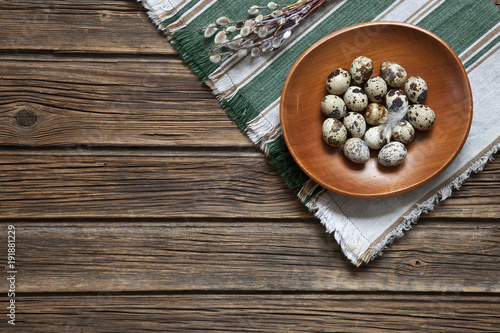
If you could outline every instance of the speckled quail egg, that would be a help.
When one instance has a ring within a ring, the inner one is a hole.
[[[407,114],[407,118],[413,127],[418,130],[425,131],[431,129],[436,119],[435,112],[429,107],[425,105],[419,104],[414,104],[409,106]]]
[[[343,119],[343,124],[345,127],[347,131],[349,136],[352,137],[362,138],[364,136],[366,129],[366,123],[364,117],[360,113],[356,112],[348,112],[344,118]]]
[[[381,126],[375,126],[370,128],[369,128],[366,132],[364,136],[364,140],[370,149],[376,150],[381,148],[386,144],[388,143],[383,134],[383,127]]]
[[[345,143],[343,149],[344,155],[351,161],[355,163],[362,164],[367,162],[370,158],[370,151],[368,145],[362,139],[358,138],[349,138]]]
[[[389,112],[391,112],[398,109],[402,107],[408,107],[409,103],[409,102],[408,98],[403,90],[399,89],[393,89],[389,90],[385,97],[385,104]]]
[[[347,139],[347,131],[344,125],[338,120],[334,118],[327,118],[323,123],[322,130],[322,134],[323,138],[327,144],[334,147],[338,147],[345,143]]]
[[[390,142],[383,146],[380,150],[377,158],[379,163],[385,166],[396,166],[403,163],[407,155],[407,150],[404,144],[400,142],[394,141],[395,142]]]
[[[364,88],[365,92],[368,97],[369,101],[375,103],[381,103],[383,98],[387,92],[388,88],[387,89],[387,84],[384,79],[380,76],[373,76],[366,81]]]
[[[395,141],[402,142],[400,143],[406,144],[410,143],[414,138],[415,134],[415,130],[411,124],[406,120],[403,120],[396,124],[392,130],[392,139]]]
[[[360,112],[364,111],[368,104],[368,98],[363,89],[359,87],[355,86],[350,86],[344,94],[343,98],[347,108],[353,111]]]
[[[424,79],[418,76],[410,76],[406,81],[404,85],[404,90],[407,95],[409,100],[414,103],[422,104],[425,100],[427,98],[428,90],[427,84]]]
[[[373,64],[371,59],[365,56],[360,56],[352,61],[350,68],[350,72],[352,80],[355,84],[361,84],[365,81],[369,79],[373,71]]]
[[[326,95],[323,99],[321,103],[321,109],[324,115],[332,118],[339,119],[343,118],[346,114],[347,110],[345,103],[342,98],[336,95],[329,94],[331,95]]]
[[[330,73],[326,80],[326,88],[330,94],[341,95],[347,90],[350,85],[351,81],[351,74],[347,69],[339,68]]]
[[[380,125],[382,120],[387,116],[389,112],[388,111],[382,104],[374,103],[370,103],[365,110],[364,115],[365,121],[370,125],[375,126]]]
[[[382,77],[390,87],[397,88],[402,86],[405,82],[407,78],[407,72],[403,67],[398,64],[391,61],[386,61],[381,64],[380,69],[381,75]]]

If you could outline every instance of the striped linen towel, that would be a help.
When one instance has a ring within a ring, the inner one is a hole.
[[[345,255],[355,266],[370,261],[397,237],[401,237],[422,214],[432,210],[437,203],[447,198],[474,172],[480,171],[500,146],[499,130],[500,126],[500,94],[494,91],[500,81],[500,12],[491,0],[377,0],[347,0],[329,1],[302,22],[278,50],[253,59],[247,57],[239,61],[234,57],[216,65],[206,57],[199,56],[207,53],[210,45],[198,28],[207,26],[221,16],[226,16],[234,20],[248,18],[247,9],[254,5],[266,6],[267,2],[241,0],[141,0],[153,21],[164,32],[180,55],[199,77],[208,85],[235,122],[255,144],[259,145],[282,176],[286,184],[295,190],[299,198],[325,227],[327,232],[333,232]],[[321,188],[303,173],[292,158],[282,136],[279,113],[280,95],[285,78],[296,59],[310,46],[323,37],[344,27],[368,21],[399,21],[414,24],[431,31],[446,41],[459,57],[467,72],[473,93],[474,113],[472,126],[466,143],[456,159],[445,171],[432,181],[408,193],[381,199],[361,199],[344,196]],[[286,5],[292,2],[277,1]]]

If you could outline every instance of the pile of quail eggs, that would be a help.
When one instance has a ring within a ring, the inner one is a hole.
[[[406,147],[414,138],[416,130],[425,131],[430,130],[435,121],[435,113],[431,108],[423,104],[426,99],[428,90],[425,80],[418,76],[407,77],[407,71],[400,65],[391,61],[385,61],[380,66],[380,75],[372,76],[373,70],[373,63],[371,59],[365,56],[358,56],[352,63],[349,70],[343,68],[339,68],[332,72],[326,80],[326,86],[328,93],[321,102],[321,109],[326,118],[323,123],[322,130],[323,138],[328,145],[335,147],[343,147],[343,153],[352,162],[362,164],[367,162],[370,158],[370,150],[378,151],[378,162],[385,166],[396,166],[403,163],[407,155]],[[391,114],[397,110],[404,110],[407,114],[390,127],[389,138],[387,134],[387,124],[391,118]]]

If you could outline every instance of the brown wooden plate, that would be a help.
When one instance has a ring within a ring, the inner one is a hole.
[[[348,27],[330,34],[317,42],[303,53],[294,64],[287,77],[281,94],[280,116],[285,141],[294,159],[307,175],[325,188],[341,194],[362,198],[372,198],[385,197],[403,193],[419,187],[437,176],[454,160],[465,142],[472,122],[472,95],[467,75],[457,55],[443,40],[427,30],[410,24],[395,22],[369,22]],[[419,75],[428,83],[428,97],[424,103],[436,112],[436,121],[432,129],[426,132],[417,131],[415,138],[407,147],[408,155],[404,163],[396,167],[383,167],[376,160],[377,151],[372,151],[370,160],[362,165],[352,163],[343,155],[342,147],[336,148],[327,145],[322,138],[322,124],[325,118],[321,111],[321,101],[327,93],[325,81],[328,75],[338,67],[349,69],[352,60],[361,55],[371,58],[374,65],[373,75],[380,75],[380,64],[385,61],[394,61],[405,68],[409,76]]]

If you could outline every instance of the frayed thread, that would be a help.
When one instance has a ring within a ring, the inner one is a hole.
[[[452,194],[453,190],[458,190],[473,172],[477,173],[483,170],[485,165],[490,161],[494,159],[493,155],[497,153],[500,148],[500,144],[497,144],[484,155],[470,165],[466,170],[450,183],[439,190],[433,196],[421,203],[417,204],[416,208],[412,210],[396,228],[382,240],[363,255],[362,261],[366,263],[371,261],[383,253],[384,250],[397,238],[404,236],[404,232],[411,229],[411,225],[417,223],[417,221],[422,214],[426,214],[435,209],[436,205],[450,197]]]
[[[327,190],[321,190],[315,197],[305,205],[320,221],[328,233],[333,233],[334,237],[340,246],[347,259],[351,261],[354,265],[359,266],[363,263],[361,259],[363,255],[370,249],[371,244],[369,240],[364,237],[360,231],[348,217],[344,214],[335,214],[341,211],[333,198]]]
[[[207,81],[209,75],[218,65],[211,62],[209,57],[201,56],[206,50],[197,38],[193,34],[192,32],[186,29],[181,29],[172,33],[169,39],[173,47],[180,55],[181,59],[185,61],[197,76],[204,81]]]
[[[251,141],[256,144],[260,144],[262,150],[264,150],[268,142],[272,141],[282,134],[280,121],[279,98],[277,101],[273,102],[271,107],[260,114],[257,118],[250,121],[247,126],[247,134]]]
[[[287,186],[298,193],[304,184],[309,178],[296,163],[288,149],[284,140],[283,136],[280,136],[273,141],[268,143],[267,145],[269,149],[268,156],[272,165],[276,167],[278,171],[282,176]]]
[[[201,55],[206,53],[206,49],[200,39],[195,36],[192,31],[184,28],[169,33],[169,39],[174,49],[179,53],[181,58],[186,62],[196,75],[204,81],[211,88],[213,93],[227,113],[231,117],[242,132],[247,132],[248,123],[260,113],[247,99],[240,91],[236,91],[228,96],[227,91],[223,91],[218,86],[217,89],[209,77],[217,70],[219,65],[212,63],[209,58]],[[261,146],[268,156],[270,165],[275,166],[284,179],[286,185],[297,192],[299,191],[303,183],[309,179],[299,167],[293,159],[286,145],[280,132]],[[149,7],[152,11],[152,15],[158,17],[160,12],[154,10],[150,2]],[[228,88],[229,86],[225,84],[224,87]]]
[[[316,216],[325,227],[328,233],[333,233],[343,252],[347,259],[357,266],[371,261],[381,254],[397,238],[404,236],[404,232],[410,230],[422,214],[426,214],[433,210],[439,202],[444,201],[452,195],[453,190],[458,190],[473,172],[476,173],[482,171],[487,163],[495,158],[492,156],[497,153],[500,148],[500,144],[496,144],[491,150],[474,162],[470,164],[468,168],[448,185],[444,186],[429,198],[416,206],[403,220],[398,226],[379,242],[373,245],[364,237],[348,217],[343,214],[327,190],[312,186],[307,186],[308,182],[305,183],[304,188],[300,191],[298,195],[301,200],[307,197],[305,204],[308,209]]]
[[[166,27],[163,23],[165,19],[163,16],[166,12],[170,11],[174,8],[168,1],[158,0],[137,0],[138,2],[142,2],[143,6],[148,10],[148,15],[153,22],[158,28],[158,29],[163,31]]]
[[[245,132],[247,128],[247,124],[251,118],[252,120],[258,112],[256,108],[252,106],[252,104],[248,102],[244,95],[239,92],[229,99],[225,99],[218,97],[220,100],[221,106],[225,109],[228,114],[235,122],[241,131]]]

